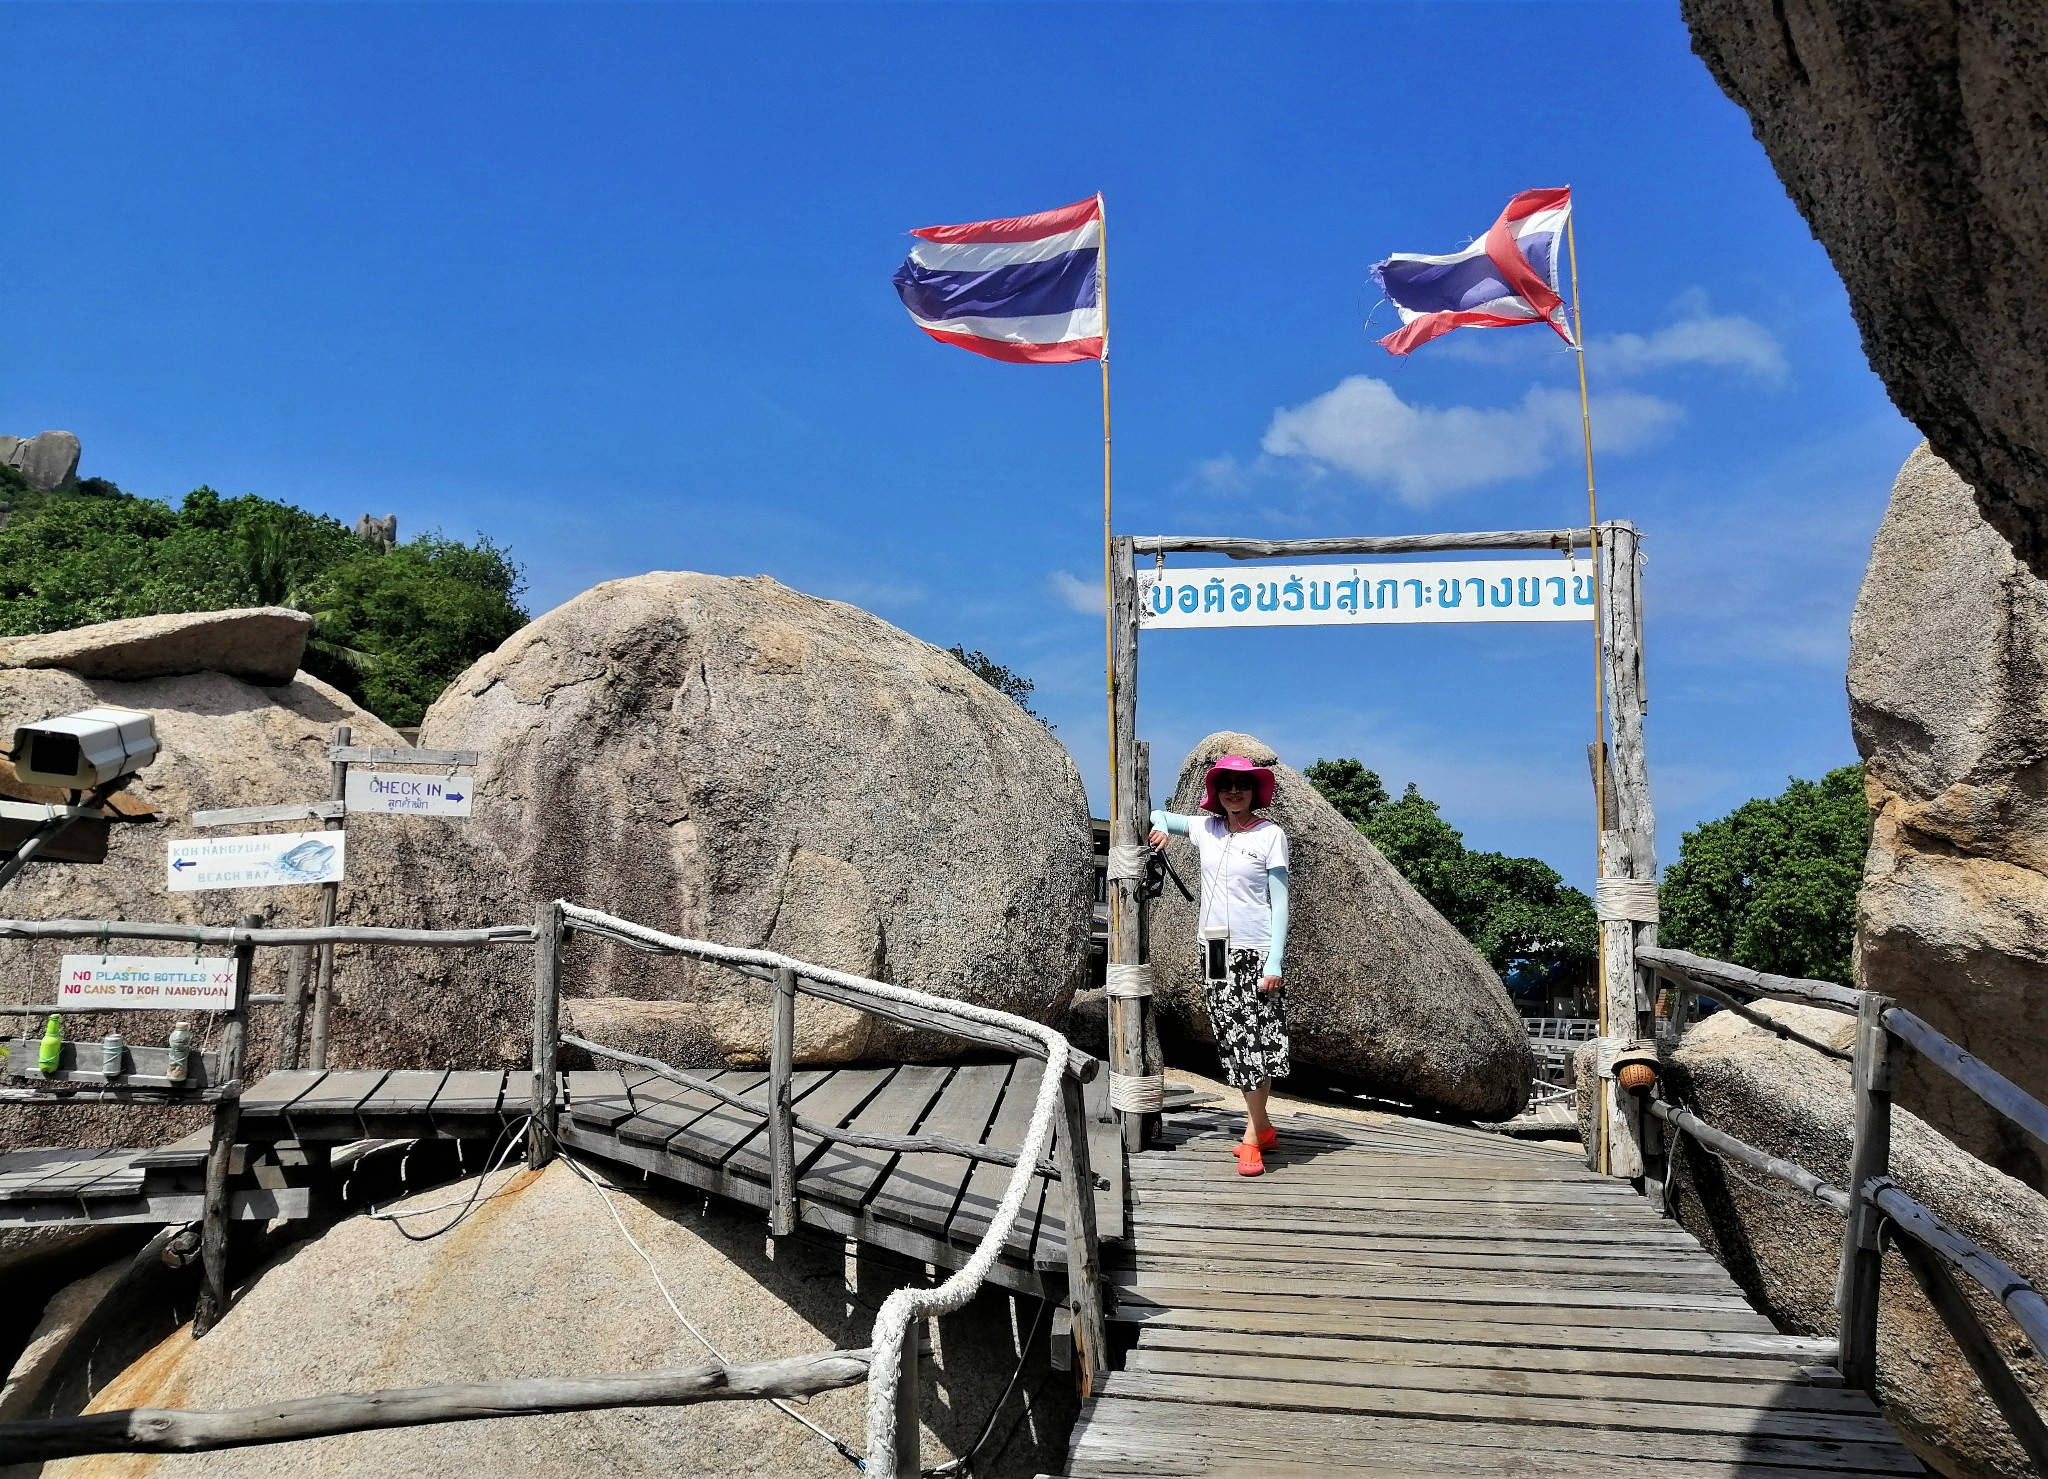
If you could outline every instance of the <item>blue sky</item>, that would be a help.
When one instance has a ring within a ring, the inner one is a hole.
[[[1281,536],[1560,526],[1585,518],[1571,358],[1544,329],[1460,333],[1399,362],[1378,349],[1369,263],[1391,251],[1447,252],[1480,233],[1519,188],[1574,186],[1604,512],[1645,531],[1652,770],[1667,863],[1684,828],[1853,758],[1843,688],[1848,613],[1893,474],[1916,439],[1866,366],[1838,279],[1667,4],[1446,4],[9,6],[14,82],[0,106],[13,215],[0,250],[10,343],[0,381],[0,431],[75,430],[90,474],[172,500],[196,484],[281,498],[343,518],[397,511],[403,532],[490,533],[525,563],[536,613],[600,580],[656,568],[758,574],[865,606],[935,644],[966,643],[1025,673],[1102,803],[1099,420],[1095,366],[1006,366],[931,343],[909,326],[888,284],[912,226],[1042,210],[1102,190],[1108,199],[1119,529]],[[1164,771],[1210,729],[1249,729],[1295,763],[1348,754],[1435,797],[1473,845],[1542,856],[1582,885],[1591,877],[1591,639],[1578,627],[1162,633],[1146,638],[1142,727]]]

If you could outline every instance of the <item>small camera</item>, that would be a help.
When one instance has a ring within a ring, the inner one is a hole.
[[[97,707],[16,728],[12,754],[17,777],[24,783],[85,790],[139,770],[154,761],[160,749],[150,714],[116,707]]]
[[[1228,979],[1227,949],[1228,931],[1226,927],[1204,927],[1200,933],[1203,955],[1204,978],[1211,982],[1222,982]]]

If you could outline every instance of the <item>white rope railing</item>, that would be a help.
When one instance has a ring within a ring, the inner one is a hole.
[[[566,925],[667,953],[681,954],[734,966],[794,971],[798,977],[1028,1035],[1046,1047],[1046,1062],[1033,1111],[1001,1202],[969,1259],[951,1277],[931,1289],[901,1288],[889,1295],[878,1312],[872,1333],[866,1420],[869,1466],[887,1462],[896,1445],[896,1398],[903,1344],[913,1321],[952,1313],[964,1307],[980,1290],[1013,1229],[1047,1146],[1061,1103],[1061,1085],[1070,1050],[1066,1037],[1055,1029],[1020,1016],[811,964],[767,950],[727,946],[668,934],[564,901],[560,906]]]

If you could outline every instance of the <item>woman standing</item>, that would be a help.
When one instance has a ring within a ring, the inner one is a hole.
[[[1240,1176],[1263,1174],[1263,1152],[1273,1149],[1279,1139],[1265,1111],[1272,1079],[1289,1073],[1289,1044],[1285,1026],[1284,951],[1288,924],[1289,847],[1285,833],[1277,824],[1254,813],[1271,805],[1274,787],[1273,771],[1242,756],[1224,755],[1205,774],[1203,816],[1153,811],[1151,844],[1163,848],[1169,833],[1191,836],[1201,859],[1201,885],[1198,942],[1206,952],[1209,940],[1220,939],[1226,962],[1219,980],[1204,962],[1205,1001],[1228,1082],[1243,1092],[1247,1119],[1243,1140],[1235,1147]]]

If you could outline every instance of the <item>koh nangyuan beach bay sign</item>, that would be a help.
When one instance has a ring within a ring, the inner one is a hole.
[[[1147,629],[1334,624],[1355,625],[1431,622],[1591,621],[1596,603],[1594,568],[1589,560],[1493,560],[1152,570],[1138,572],[1140,624]]]

